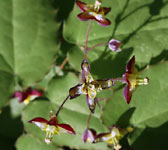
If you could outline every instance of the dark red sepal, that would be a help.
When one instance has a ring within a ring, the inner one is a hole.
[[[87,9],[87,4],[78,0],[76,0],[76,4],[80,9],[82,12],[86,11]]]
[[[72,127],[70,125],[66,124],[58,124],[58,126],[68,131],[68,133],[73,134],[75,135],[76,133]]]
[[[48,124],[49,121],[44,118],[38,117],[33,119],[27,122],[30,122],[28,123],[39,122]]]
[[[134,73],[135,63],[135,56],[133,56],[130,60],[126,66],[126,72],[130,74],[133,74]]]
[[[105,16],[107,14],[111,11],[111,8],[104,7],[102,8]]]
[[[128,105],[130,103],[132,96],[132,92],[130,90],[130,86],[131,85],[127,84],[124,90],[124,97]]]

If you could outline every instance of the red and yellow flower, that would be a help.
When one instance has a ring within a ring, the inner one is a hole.
[[[18,98],[19,99],[19,103],[23,103],[22,102],[26,104],[27,104],[31,101],[38,97],[43,96],[43,92],[42,91],[30,88],[26,89],[26,90],[22,92],[20,91],[16,91],[13,96],[14,98]]]
[[[95,108],[96,104],[96,98],[97,92],[99,92],[103,89],[111,88],[114,84],[114,82],[110,79],[94,80],[92,76],[91,75],[90,71],[90,67],[86,59],[84,59],[81,65],[82,71],[82,83],[79,84],[73,87],[69,90],[69,95],[71,100],[72,99],[76,97],[81,95],[82,94],[86,95],[86,100],[88,105],[91,112],[94,113]]]
[[[124,97],[127,103],[129,104],[132,96],[132,94],[136,89],[139,85],[147,85],[149,83],[149,79],[147,77],[143,78],[139,78],[138,72],[136,68],[135,67],[135,57],[134,55],[128,63],[126,67],[126,72],[127,73],[123,74],[123,82],[127,84],[124,90]]]
[[[83,21],[86,21],[90,19],[97,21],[100,25],[105,26],[109,26],[111,24],[110,20],[104,17],[104,15],[108,14],[111,9],[112,8],[102,7],[101,6],[101,0],[96,0],[95,3],[96,4],[87,4],[78,0],[76,0],[76,3],[78,7],[79,7],[82,12],[83,13],[78,14],[78,18]]]
[[[114,125],[110,128],[110,132],[106,133],[103,133],[96,135],[94,143],[95,141],[95,143],[98,142],[106,142],[110,148],[111,147],[113,146],[115,150],[117,150],[121,149],[121,145],[119,143],[120,140],[128,133],[133,131],[133,128],[132,127],[122,128],[122,129]]]
[[[41,130],[46,132],[46,136],[45,141],[48,145],[52,140],[53,136],[56,134],[58,134],[58,135],[62,133],[75,134],[76,134],[74,130],[70,125],[66,124],[60,124],[58,123],[56,115],[53,115],[51,112],[50,118],[51,119],[47,120],[44,118],[38,117],[33,119],[28,122],[31,123],[32,123],[39,127]]]

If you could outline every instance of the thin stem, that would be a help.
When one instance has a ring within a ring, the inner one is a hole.
[[[103,42],[105,43],[100,43],[93,46],[87,49],[89,51],[97,47],[105,45],[108,45],[108,42]]]
[[[89,128],[90,121],[92,113],[90,113],[90,114],[87,121],[87,128]]]
[[[67,56],[59,67],[59,69],[57,73],[58,74],[63,68],[67,62],[68,60]]]
[[[85,47],[85,52],[84,59],[87,59],[87,54],[88,50],[87,49],[88,39],[90,28],[91,28],[92,20],[90,20],[88,26],[86,34]]]
[[[122,78],[113,78],[109,80],[114,81],[124,82],[124,79]]]
[[[65,103],[69,98],[71,96],[68,95],[60,106],[56,113],[56,115],[57,117],[61,109]]]

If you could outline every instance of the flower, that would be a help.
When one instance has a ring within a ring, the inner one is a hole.
[[[91,112],[94,113],[96,102],[96,96],[98,91],[99,93],[102,89],[106,89],[112,87],[114,84],[114,82],[110,79],[94,80],[92,76],[91,75],[90,71],[90,67],[86,59],[84,59],[81,65],[82,71],[82,83],[78,84],[70,89],[69,92],[70,99],[77,98],[75,97],[82,95],[80,94],[85,94],[86,96],[87,103]]]
[[[61,133],[76,134],[74,130],[70,125],[66,124],[58,124],[57,118],[55,114],[54,116],[51,111],[50,114],[51,112],[49,121],[43,118],[39,117],[33,119],[28,122],[31,123],[32,123],[39,127],[41,130],[46,132],[46,136],[45,141],[48,145],[51,142],[54,135],[57,134],[59,135]]]
[[[76,3],[78,7],[79,7],[82,12],[83,13],[78,14],[78,18],[83,21],[86,21],[90,19],[93,19],[99,23],[100,25],[105,26],[109,26],[111,24],[110,20],[109,20],[105,18],[104,19],[104,15],[106,15],[111,9],[112,8],[101,7],[101,2],[100,0],[96,0],[94,5],[92,4],[87,4],[78,0],[76,2]]]
[[[88,142],[92,142],[90,143],[94,142],[96,134],[96,131],[94,129],[88,128],[90,129],[87,128],[83,134],[82,140],[83,138],[84,143]]]
[[[113,40],[110,40],[108,45],[110,50],[117,52],[120,52],[121,51],[120,47],[120,43],[121,44],[119,40],[111,39]]]
[[[113,125],[112,127],[111,125],[110,132],[106,133],[103,133],[96,135],[94,142],[96,143],[97,142],[105,142],[107,143],[109,147],[114,146],[114,148],[115,150],[119,150],[121,147],[121,145],[119,143],[120,139],[122,138],[128,133],[133,131],[133,128],[131,127],[124,128],[122,129],[118,127],[115,125]]]
[[[124,90],[124,97],[127,103],[128,104],[129,104],[132,96],[132,94],[136,89],[139,85],[147,85],[149,83],[149,79],[147,77],[145,78],[140,78],[138,77],[138,73],[135,67],[135,57],[134,55],[128,63],[126,67],[126,72],[127,73],[123,74],[123,78],[124,82],[125,83],[127,84]]]
[[[25,102],[23,103],[27,104],[31,101],[38,97],[43,96],[43,93],[41,91],[34,89],[29,88],[27,89],[26,90],[22,92],[20,91],[16,91],[13,96],[14,98],[18,98],[19,99],[19,103]]]

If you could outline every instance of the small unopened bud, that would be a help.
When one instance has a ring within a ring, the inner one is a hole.
[[[117,52],[120,52],[121,51],[120,46],[121,44],[119,40],[117,40],[113,39],[109,41],[108,45],[110,50]]]

